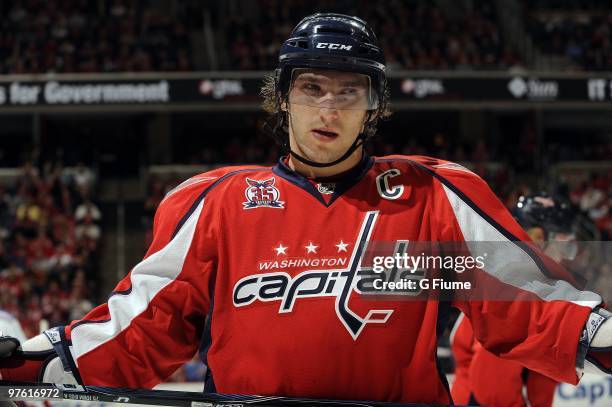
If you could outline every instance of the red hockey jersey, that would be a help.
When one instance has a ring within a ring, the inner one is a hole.
[[[451,346],[455,360],[455,380],[452,386],[453,401],[458,404],[465,405],[472,404],[475,400],[478,405],[502,407],[550,407],[553,403],[556,388],[558,383],[539,373],[528,370],[517,362],[500,358],[489,352],[474,340],[474,336],[470,322],[462,313],[456,323],[451,336]]]
[[[218,392],[322,398],[448,403],[451,397],[443,374],[436,364],[436,339],[448,308],[438,300],[408,301],[390,296],[359,295],[369,269],[361,262],[368,242],[471,241],[520,241],[528,238],[482,179],[457,164],[425,157],[391,156],[379,158],[364,157],[359,165],[332,183],[318,184],[291,170],[282,160],[274,167],[235,167],[219,169],[193,177],[169,193],[160,205],[155,218],[153,242],[145,258],[120,282],[106,303],[64,329],[77,375],[85,384],[124,387],[152,387],[163,380],[195,354],[201,341],[211,375],[207,387]],[[530,301],[452,301],[471,319],[478,340],[493,353],[519,361],[560,381],[576,383],[579,338],[591,309],[601,302],[598,296],[555,283],[546,262],[529,252],[536,270],[509,277],[500,266],[486,270],[487,278],[520,291]]]

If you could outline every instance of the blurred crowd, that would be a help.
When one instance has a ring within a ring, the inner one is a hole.
[[[524,4],[528,12],[526,19],[529,32],[537,47],[546,54],[566,57],[572,64],[573,69],[581,70],[608,71],[612,66],[612,16],[609,3],[595,0],[572,1],[568,0],[546,0],[528,1],[524,0]]]
[[[372,25],[386,53],[390,70],[406,69],[419,70],[446,69],[469,70],[493,70],[519,68],[526,65],[519,53],[503,35],[495,0],[436,3],[422,0],[365,1],[361,0],[270,0],[216,2],[202,2],[187,0],[166,3],[149,0],[65,0],[16,0],[0,3],[0,11],[4,17],[0,23],[0,73],[9,74],[34,73],[188,71],[216,68],[234,70],[270,70],[276,65],[279,46],[300,19],[316,11],[343,12],[360,16]],[[612,66],[612,15],[602,1],[539,0],[531,2],[523,1],[525,29],[535,46],[546,55],[560,55],[572,62],[574,69],[605,70]],[[209,59],[210,55],[216,55],[214,64]]]
[[[102,214],[91,196],[95,186],[95,178],[92,170],[82,164],[68,168],[58,163],[47,162],[40,169],[26,162],[16,180],[0,184],[0,308],[16,316],[28,337],[38,334],[42,328],[62,324],[81,317],[93,307],[96,296],[95,287],[98,280],[98,258],[101,233],[100,223]]]
[[[0,12],[3,17],[0,23],[0,74],[43,73],[49,72],[64,73],[80,72],[87,73],[99,72],[178,71],[193,71],[192,52],[189,21],[193,21],[187,14],[187,10],[177,6],[175,15],[168,15],[153,7],[145,0],[61,0],[18,0],[9,2],[0,2]]]
[[[520,57],[504,44],[497,23],[492,0],[473,2],[473,8],[451,16],[433,2],[416,0],[408,1],[391,0],[382,2],[348,1],[258,0],[259,15],[231,14],[219,33],[228,43],[231,55],[230,64],[233,69],[250,70],[270,70],[276,66],[280,44],[288,37],[297,22],[314,11],[341,12],[357,15],[370,23],[378,36],[387,56],[389,69],[504,69],[521,65]]]

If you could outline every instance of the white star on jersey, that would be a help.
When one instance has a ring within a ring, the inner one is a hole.
[[[319,246],[314,245],[311,241],[308,246],[304,246],[307,250],[307,254],[310,253],[315,253],[316,255],[316,250]]]
[[[289,247],[286,247],[281,244],[279,244],[279,246],[273,249],[275,250],[277,255],[283,254],[286,255],[286,249]]]
[[[342,239],[339,244],[335,245],[338,249],[338,253],[342,251],[345,252],[347,252],[347,248],[348,244],[343,242]]]

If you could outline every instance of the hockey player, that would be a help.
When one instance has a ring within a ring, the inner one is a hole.
[[[444,325],[449,305],[432,297],[399,298],[372,292],[365,280],[376,278],[366,258],[377,241],[389,255],[403,253],[417,242],[454,242],[468,248],[470,241],[499,241],[509,246],[518,262],[510,263],[493,251],[488,265],[477,273],[484,280],[521,296],[522,301],[468,301],[458,297],[451,302],[470,318],[477,338],[488,350],[558,380],[576,384],[586,366],[596,355],[603,372],[611,373],[605,352],[594,353],[612,344],[612,322],[599,308],[601,298],[550,278],[567,273],[521,241],[529,239],[482,179],[457,164],[426,157],[392,156],[377,158],[366,155],[362,144],[374,134],[377,120],[386,114],[388,97],[384,56],[372,30],[359,18],[338,14],[315,14],[302,20],[281,47],[278,69],[263,89],[267,108],[276,118],[274,132],[288,153],[273,167],[244,166],[219,169],[193,177],[169,193],[158,207],[154,224],[154,239],[144,259],[118,284],[108,301],[77,322],[50,330],[27,342],[0,363],[0,375],[9,380],[73,381],[93,385],[150,388],[168,377],[201,347],[209,370],[205,390],[229,393],[450,404],[448,385],[436,362],[437,335]],[[439,277],[442,272],[434,267],[422,277]]]
[[[452,395],[455,403],[461,404],[516,407],[530,406],[535,407],[550,407],[553,401],[557,382],[539,373],[527,369],[517,362],[502,359],[489,352],[476,341],[469,320],[460,315],[451,334],[451,346],[456,363],[455,378],[452,388]],[[561,199],[551,197],[545,194],[527,196],[521,196],[513,212],[519,223],[526,231],[530,238],[541,246],[544,252],[555,261],[560,262],[573,259],[575,255],[575,245],[576,215],[569,204]]]

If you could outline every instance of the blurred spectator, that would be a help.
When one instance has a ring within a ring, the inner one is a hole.
[[[82,222],[89,217],[93,221],[98,223],[101,219],[101,213],[97,206],[92,202],[88,199],[79,204],[75,212],[75,220],[78,224]]]
[[[579,201],[579,206],[582,211],[587,212],[596,211],[599,206],[606,198],[604,192],[600,189],[596,187],[592,178],[591,182],[584,185],[584,189],[580,197]]]
[[[84,190],[89,191],[94,180],[94,175],[92,171],[88,168],[81,162],[79,162],[74,170],[73,176],[76,187],[80,190]]]
[[[82,221],[75,228],[75,235],[77,239],[89,239],[93,241],[97,241],[100,237],[101,233],[101,229],[94,221],[90,213],[87,213],[84,217]]]
[[[68,299],[68,309],[70,310],[69,319],[74,320],[80,319],[86,315],[95,305],[87,297],[87,292],[86,277],[83,271],[76,272],[76,274],[72,284],[72,290]]]

